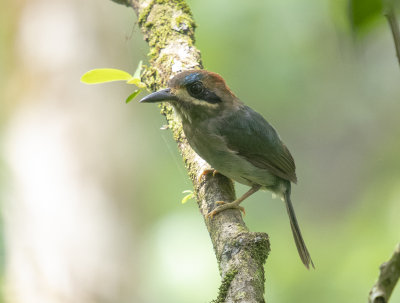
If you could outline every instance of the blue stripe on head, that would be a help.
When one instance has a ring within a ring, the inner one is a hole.
[[[189,84],[193,83],[202,79],[203,77],[204,76],[200,73],[193,73],[184,77],[182,84],[185,86]]]

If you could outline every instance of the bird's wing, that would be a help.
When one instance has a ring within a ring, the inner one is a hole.
[[[254,166],[268,170],[273,174],[279,177],[296,183],[297,179],[295,171],[295,165],[294,160],[287,147],[283,144],[274,128],[259,114],[247,106],[242,106],[239,110],[220,117],[217,127],[219,133],[225,141],[229,149],[236,152],[240,156],[251,162]]]

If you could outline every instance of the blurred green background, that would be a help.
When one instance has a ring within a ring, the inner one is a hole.
[[[123,102],[133,89],[121,83],[93,86],[79,83],[80,75],[93,68],[112,67],[134,72],[139,60],[145,60],[148,49],[138,28],[133,10],[109,1],[79,0],[23,0],[0,4],[0,80],[1,108],[0,112],[1,166],[0,184],[2,216],[1,268],[3,302],[175,302],[209,302],[216,296],[220,280],[217,265],[205,226],[194,201],[181,205],[182,191],[192,189],[170,131],[159,130],[165,122],[156,107]],[[293,201],[304,236],[317,269],[308,272],[299,260],[283,204],[266,192],[259,192],[245,202],[246,211],[245,222],[252,231],[264,231],[270,235],[272,250],[266,264],[266,297],[268,302],[366,302],[369,290],[377,278],[379,265],[390,257],[400,238],[400,72],[391,35],[383,16],[373,16],[353,35],[346,1],[275,0],[267,1],[189,0],[197,24],[196,45],[201,51],[205,68],[220,73],[239,98],[266,117],[278,130],[296,160],[299,183],[293,189]],[[396,287],[391,302],[400,302],[400,289]],[[237,185],[237,194],[243,193],[247,188]]]

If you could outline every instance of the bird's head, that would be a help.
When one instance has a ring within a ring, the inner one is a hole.
[[[239,105],[240,101],[231,91],[226,84],[222,77],[215,73],[204,70],[190,70],[179,73],[169,81],[168,88],[152,93],[140,100],[141,103],[168,102],[173,105],[182,118],[186,118],[190,121],[194,119],[203,119],[212,116],[218,115],[223,111]]]

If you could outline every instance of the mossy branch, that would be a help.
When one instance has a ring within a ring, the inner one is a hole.
[[[181,123],[173,113],[173,108],[166,104],[161,104],[161,112],[166,118],[184,162],[193,185],[200,211],[203,216],[213,244],[223,282],[216,302],[238,302],[256,303],[265,302],[263,297],[265,280],[263,265],[267,258],[270,246],[267,234],[250,232],[243,221],[240,211],[235,209],[230,209],[218,214],[212,219],[205,217],[215,206],[215,201],[233,201],[235,197],[233,183],[224,176],[211,174],[199,179],[202,172],[210,166],[190,148],[183,132]],[[194,45],[194,38],[195,24],[189,7],[184,0],[114,0],[112,1],[132,7],[136,12],[138,19],[138,23],[150,48],[149,57],[150,66],[147,67],[142,79],[151,90],[156,90],[166,86],[168,80],[174,75],[184,70],[202,68],[200,52]]]

